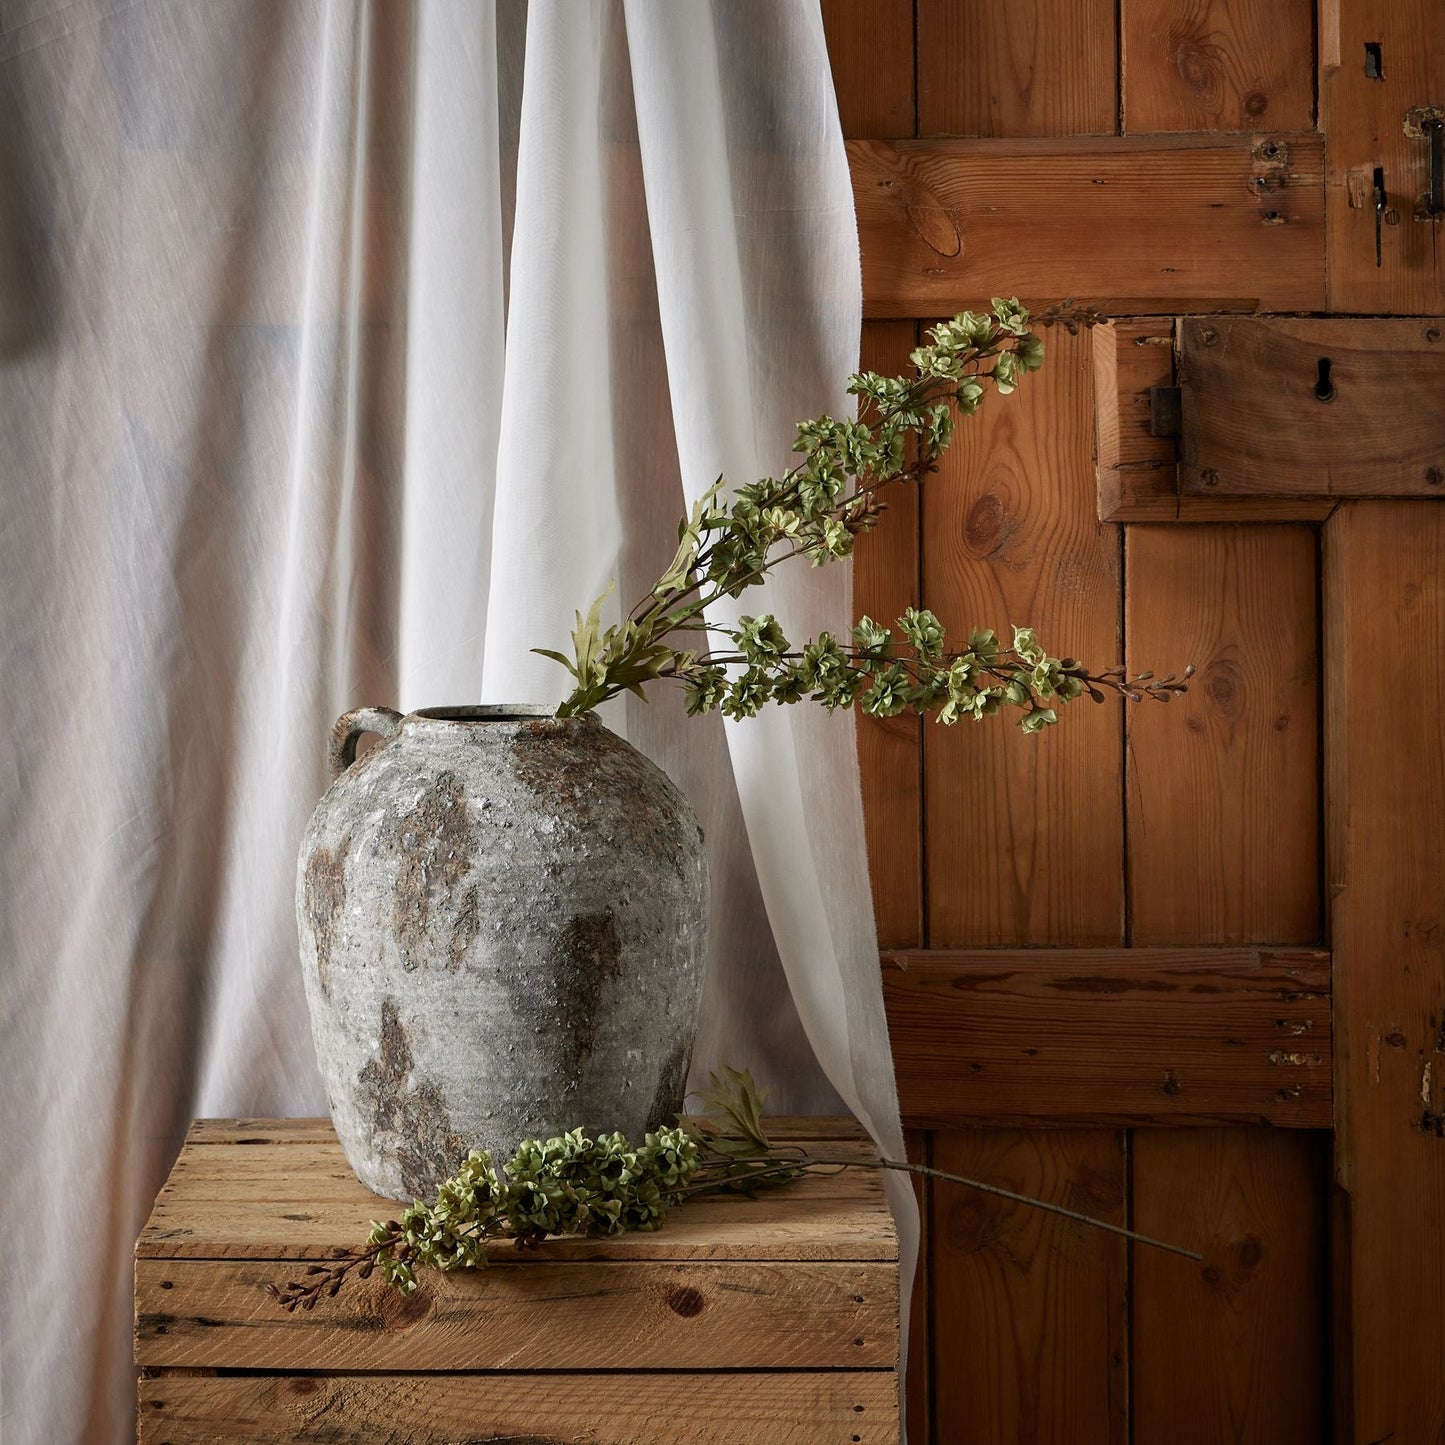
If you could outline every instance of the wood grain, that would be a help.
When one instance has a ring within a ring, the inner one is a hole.
[[[1176,438],[1151,434],[1151,390],[1174,385],[1174,322],[1166,318],[1131,318],[1096,327],[1091,334],[1093,364],[1099,518],[1104,521],[1205,522],[1319,520],[1327,516],[1334,502],[1309,498],[1217,495],[1181,496],[1177,476],[1178,446]]]
[[[1127,133],[1222,131],[1305,130],[1314,125],[1314,13],[1310,0],[1120,0],[1123,129]]]
[[[994,140],[852,141],[848,147],[863,255],[865,312],[878,318],[946,315],[996,294],[1018,294],[1030,303],[1069,296],[1115,314],[1170,313],[1189,310],[1321,309],[1324,299],[1323,160],[1320,136],[1292,133],[1262,137],[1169,136]]]
[[[919,0],[917,17],[918,45],[919,134],[994,137],[1112,134],[1117,130],[1117,81],[1114,0],[1022,0],[1002,7],[961,0]]]
[[[1087,337],[1050,333],[1048,364],[1017,393],[968,421],[923,494],[924,597],[952,631],[1033,622],[1053,647],[1087,658],[1119,655],[1119,537],[1094,517],[1089,346]],[[1037,1211],[936,1185],[932,1192],[935,1439],[1090,1442],[1123,1440],[1126,1351],[1122,1337],[1123,1251],[1056,1231]],[[1044,736],[1027,738],[1002,720],[925,730],[926,860],[931,943],[968,945],[1120,943],[1122,928],[1122,830],[1118,808],[1078,806],[1083,797],[1117,798],[1122,784],[1118,713],[1090,705]],[[1050,1130],[1048,1134],[938,1132],[932,1147],[939,1167],[1051,1197],[1106,1193],[1105,1208],[1123,1209],[1123,1140],[1115,1131]]]
[[[1445,760],[1438,709],[1423,693],[1419,666],[1445,657],[1445,509],[1428,503],[1358,502],[1344,504],[1325,527],[1325,634],[1331,931],[1337,961],[1335,1013],[1337,1110],[1336,1177],[1348,1200],[1336,1290],[1348,1303],[1348,1335],[1337,1344],[1353,1387],[1353,1416],[1341,1437],[1352,1442],[1438,1439],[1445,1435],[1445,1374],[1440,1369],[1440,1340],[1445,1337],[1445,1265],[1435,1213],[1445,1192],[1445,837]]]
[[[1321,938],[1316,536],[1306,527],[1226,525],[1206,529],[1133,526],[1126,537],[1126,652],[1130,670],[1181,671],[1187,663],[1199,668],[1186,697],[1165,704],[1143,701],[1127,711],[1129,936],[1134,944],[1300,944]]]
[[[1411,107],[1445,104],[1445,26],[1441,26],[1438,0],[1331,0],[1320,9],[1320,119],[1327,138],[1326,226],[1329,263],[1329,311],[1426,315],[1445,311],[1445,255],[1440,220],[1416,219],[1417,204],[1428,188],[1428,148],[1422,139],[1406,137],[1402,121]],[[1373,180],[1376,167],[1382,172],[1387,202],[1382,227],[1379,265],[1376,260],[1376,217]],[[1374,80],[1365,73],[1365,44],[1379,44],[1383,78]]]
[[[923,942],[923,863],[921,718],[910,714],[884,719],[858,711],[856,724],[865,822],[876,926],[880,947],[906,947]],[[858,538],[854,564],[854,613],[890,624],[908,607],[919,603],[919,489],[910,486],[894,488],[880,526]],[[905,373],[916,338],[915,326],[906,322],[866,322],[863,329],[862,367],[890,376]]]
[[[138,1258],[321,1259],[337,1248],[352,1248],[365,1237],[371,1219],[393,1217],[398,1206],[371,1194],[351,1175],[329,1120],[197,1120],[137,1243]],[[686,1203],[671,1214],[664,1229],[615,1239],[559,1238],[524,1257],[526,1263],[543,1265],[570,1260],[896,1260],[898,1245],[877,1173],[852,1169],[840,1175],[813,1175],[753,1199],[710,1195]],[[872,1147],[853,1119],[769,1118],[769,1137],[836,1157],[872,1153]]]
[[[423,1272],[416,1293],[403,1298],[378,1277],[357,1281],[310,1313],[286,1314],[265,1292],[295,1274],[291,1260],[141,1259],[136,1268],[136,1361],[142,1365],[280,1369],[481,1370],[784,1368],[894,1368],[898,1357],[897,1269],[892,1263],[778,1262],[656,1263],[647,1261],[491,1263],[484,1271]]]
[[[1181,326],[1182,429],[1179,476],[1182,491],[1203,495],[1294,495],[1306,497],[1445,496],[1445,417],[1438,402],[1445,391],[1445,321],[1431,320],[1190,317]],[[1325,383],[1327,400],[1317,394]]]
[[[1049,332],[1049,361],[1013,397],[995,398],[958,429],[957,439],[923,489],[923,595],[953,636],[987,625],[1007,637],[1010,624],[1032,624],[1052,652],[1107,666],[1119,657],[1119,535],[1094,517],[1089,338]],[[1118,795],[1121,785],[1119,722],[1116,707],[1096,707],[1077,703],[1056,728],[1025,737],[1005,716],[946,728],[929,722],[924,735],[929,935],[931,946],[1112,945],[1122,941],[1122,834],[1119,808],[1083,802]]]
[[[1000,1445],[1121,1445],[1127,1438],[1126,1258],[1122,1241],[1099,1230],[961,1188],[935,1182],[935,1397],[940,1438]],[[981,1179],[1117,1223],[1125,1220],[1125,1162],[1122,1137],[1111,1132],[1055,1129],[1020,1132],[975,1129],[936,1135],[933,1162],[941,1169]]]
[[[589,1445],[732,1445],[743,1421],[754,1439],[778,1445],[827,1445],[850,1440],[872,1445],[898,1445],[897,1380],[892,1371],[607,1375],[594,1374],[238,1376],[202,1378],[169,1375],[141,1379],[139,1387],[139,1438],[143,1445],[200,1441],[286,1441],[344,1440],[361,1445],[451,1445],[457,1441],[587,1441]]]
[[[1323,1274],[1326,1135],[1244,1129],[1140,1131],[1133,1135],[1132,1227],[1205,1254],[1202,1265],[1144,1246],[1132,1246],[1132,1389],[1135,1445],[1279,1445],[1283,1442],[1323,1442],[1327,1437],[1326,1305]]]
[[[1331,1124],[1330,959],[1322,953],[1195,949],[1052,949],[889,954],[885,959],[884,983],[902,1112],[914,1127],[951,1128],[969,1124],[1193,1124],[1227,1122],[1317,1129]]]
[[[884,139],[912,137],[917,133],[914,87],[914,20],[912,0],[822,0],[822,15],[841,122],[845,137]]]

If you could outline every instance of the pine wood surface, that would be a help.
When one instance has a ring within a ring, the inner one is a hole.
[[[197,1377],[168,1374],[139,1382],[139,1438],[142,1445],[184,1441],[345,1441],[363,1445],[450,1445],[460,1441],[521,1445],[584,1441],[589,1445],[833,1445],[844,1440],[869,1445],[898,1445],[897,1376],[885,1371],[822,1372],[650,1374],[326,1375]]]
[[[1328,1144],[1324,1134],[1237,1129],[1139,1130],[1132,1137],[1132,1226],[1204,1253],[1202,1265],[1137,1244],[1131,1247],[1134,1445],[1270,1445],[1325,1441],[1327,1388],[1324,1211],[1320,1208]]]
[[[912,137],[916,130],[914,87],[914,0],[822,0],[822,12],[843,130],[847,136],[886,139]]]
[[[1334,1176],[1346,1196],[1335,1285],[1344,1329],[1336,1344],[1336,1361],[1353,1385],[1353,1412],[1341,1420],[1339,1439],[1355,1442],[1445,1439],[1445,1374],[1440,1367],[1445,1327],[1445,1257],[1439,1225],[1440,1200],[1445,1199],[1445,852],[1445,760],[1438,707],[1421,689],[1418,666],[1445,656],[1445,508],[1426,502],[1361,502],[1344,504],[1325,528],[1325,663],[1328,776],[1328,881],[1336,965],[1337,1129]]]
[[[1422,139],[1406,136],[1403,121],[1412,107],[1445,105],[1445,32],[1437,0],[1324,0],[1320,8],[1319,41],[1321,126],[1327,136],[1326,219],[1329,266],[1328,309],[1335,312],[1417,314],[1445,312],[1445,250],[1441,243],[1441,220],[1416,220],[1416,206],[1428,187],[1428,148]],[[1381,170],[1387,202],[1380,231],[1380,256],[1377,264],[1374,173]],[[1366,43],[1380,46],[1381,79],[1366,74]]]
[[[1075,134],[1113,134],[1116,128],[1117,87],[1114,0],[1047,0],[998,8],[955,0],[919,0],[917,9],[919,135],[926,136],[1012,137]]]
[[[1125,318],[1096,328],[1091,332],[1098,483],[1098,516],[1105,522],[1165,522],[1298,521],[1321,520],[1333,509],[1334,501],[1295,497],[1219,495],[1213,488],[1200,495],[1182,495],[1179,488],[1177,438],[1151,434],[1151,389],[1174,385],[1174,320],[1166,318]]]
[[[1139,945],[1272,943],[1305,945],[1321,938],[1316,534],[1303,526],[1130,527],[1126,542],[1126,659],[1131,670],[1179,671],[1191,662],[1198,670],[1186,696],[1161,705],[1145,701],[1126,712],[1128,763],[1128,863],[1131,942]]]
[[[312,1312],[285,1313],[265,1292],[295,1274],[289,1261],[180,1259],[137,1261],[136,1358],[141,1365],[297,1370],[825,1369],[894,1369],[898,1354],[897,1268],[893,1262],[742,1261],[668,1262],[645,1260],[511,1262],[501,1251],[497,1262],[480,1271],[423,1272],[413,1295],[402,1297],[378,1277],[353,1281],[334,1299],[323,1299]]]
[[[1181,426],[1179,478],[1182,491],[1199,495],[1292,495],[1327,498],[1397,496],[1445,497],[1445,415],[1439,400],[1445,393],[1445,321],[1438,319],[1360,319],[1190,317],[1180,325]],[[1324,364],[1328,366],[1328,400],[1317,396]]]
[[[401,1205],[372,1195],[353,1177],[328,1120],[197,1120],[136,1246],[140,1259],[308,1260],[364,1242],[371,1220],[394,1218]],[[854,1169],[839,1175],[815,1175],[756,1198],[706,1197],[681,1205],[658,1231],[610,1239],[567,1238],[554,1240],[520,1258],[523,1268],[558,1261],[885,1261],[897,1259],[897,1240],[877,1172]],[[854,1120],[768,1120],[770,1135],[777,1141],[809,1144],[832,1155],[868,1154],[871,1149]]]
[[[1320,952],[1136,948],[949,951],[885,955],[884,983],[903,1117],[914,1127],[945,1129],[971,1124],[1146,1124],[1227,1122],[1326,1129],[1331,1122],[1330,957]]]
[[[1120,7],[1120,42],[1123,76],[1123,129],[1126,133],[1288,130],[1305,131],[1314,125],[1314,4],[1309,0],[1122,0]]]
[[[1075,1445],[1095,1441],[1124,1445],[1127,1439],[1127,1258],[1123,1240],[1082,1224],[984,1195],[934,1187],[935,1403],[939,1439],[1019,1445]],[[1111,1131],[1056,1129],[1021,1132],[980,1128],[937,1133],[933,1161],[941,1169],[976,1177],[1120,1224],[1125,1223],[1127,1168],[1123,1135]]]
[[[1012,396],[994,399],[964,425],[923,491],[923,597],[954,637],[988,626],[1008,640],[1010,624],[1029,622],[1052,653],[1108,663],[1119,658],[1119,529],[1099,524],[1094,514],[1089,342],[1056,329],[1046,335],[1048,363]],[[1084,701],[1074,705],[1063,726],[1029,737],[1010,724],[925,725],[925,850],[929,868],[928,936],[929,946],[1112,945],[1122,942],[1122,830],[1118,809],[1081,806],[1084,797],[1118,795],[1122,778],[1118,715]]]
[[[1313,310],[1324,306],[1324,211],[1322,138],[1309,132],[1259,136],[1068,137],[985,140],[851,141],[848,146],[863,257],[865,314],[874,317],[922,317],[949,314],[998,294],[1017,294],[1032,304],[1068,296],[1117,315],[1206,310]]]

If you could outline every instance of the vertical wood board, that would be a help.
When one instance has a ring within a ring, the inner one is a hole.
[[[1286,130],[1305,130],[1314,125],[1314,14],[1310,0],[1121,0],[1120,13],[1123,130],[1127,133]]]
[[[935,1394],[939,1439],[1003,1445],[1123,1445],[1127,1438],[1126,1252],[1123,1240],[1088,1226],[941,1182],[934,1183]],[[977,1131],[943,1132],[935,1137],[934,1166],[1047,1200],[1116,1223],[1125,1223],[1126,1179],[1122,1136],[1109,1130]]]
[[[982,137],[1054,136],[1072,134],[1113,134],[1117,128],[1117,85],[1114,0],[1015,0],[1007,5],[978,4],[968,0],[919,0],[917,15],[918,39],[919,134]]]
[[[1441,1250],[1438,1209],[1445,1194],[1445,830],[1445,758],[1439,713],[1419,670],[1445,656],[1445,508],[1426,502],[1356,502],[1343,505],[1325,528],[1327,749],[1329,758],[1328,877],[1334,950],[1337,1126],[1335,1172],[1348,1201],[1335,1290],[1348,1302],[1347,1337],[1336,1342],[1353,1389],[1350,1441],[1432,1441],[1445,1437],[1445,1372],[1441,1368],[1441,1341],[1445,1339],[1445,1250]]]
[[[975,417],[961,421],[955,442],[923,489],[923,596],[955,637],[985,625],[1007,638],[1011,624],[1033,625],[1054,655],[1079,657],[1102,669],[1119,657],[1119,536],[1094,516],[1089,339],[1047,332],[1048,361],[1013,397],[991,397]],[[1118,703],[1096,708],[1085,699],[1070,706],[1057,727],[1025,737],[1008,714],[946,728],[929,721],[924,734],[929,934],[931,946],[1112,945],[1121,941],[1122,843],[1119,811],[1120,763]]]
[[[914,81],[914,0],[822,0],[822,17],[843,133],[850,138],[894,139],[913,136],[916,132]]]
[[[1140,1244],[1132,1248],[1133,1445],[1324,1445],[1327,1388],[1325,1292],[1323,1282],[1326,1135],[1249,1129],[1137,1130],[1132,1139],[1132,1226],[1143,1233],[1197,1250],[1205,1256],[1202,1265]]]
[[[1190,663],[1199,669],[1186,696],[1162,705],[1145,699],[1127,712],[1129,940],[1135,944],[1306,944],[1321,937],[1316,549],[1315,535],[1309,527],[1236,525],[1206,528],[1130,527],[1126,539],[1126,631],[1129,670],[1180,671]]]

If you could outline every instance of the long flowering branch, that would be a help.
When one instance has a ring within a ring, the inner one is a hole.
[[[1111,690],[1130,700],[1167,700],[1185,691],[1189,674],[1156,679],[1148,672],[1128,676],[1119,667],[1093,672],[1075,659],[1051,657],[1028,627],[1014,627],[1009,644],[987,629],[972,631],[965,646],[951,645],[935,613],[910,607],[891,627],[864,616],[845,641],[825,633],[795,648],[772,615],[744,616],[732,625],[716,622],[713,606],[761,583],[773,568],[800,556],[819,566],[851,554],[857,537],[879,523],[892,489],[924,482],[952,440],[956,416],[976,413],[989,389],[1006,396],[1044,361],[1044,345],[1017,299],[995,298],[990,315],[965,312],[930,330],[928,342],[911,353],[914,375],[889,378],[869,371],[851,377],[847,388],[861,403],[855,421],[823,417],[800,423],[794,447],[802,459],[781,478],[765,478],[726,495],[721,477],[680,525],[677,553],[661,577],[618,625],[601,626],[606,593],[575,620],[572,654],[536,649],[566,667],[576,684],[558,714],[574,716],[626,691],[645,697],[645,686],[660,678],[681,682],[691,714],[719,709],[735,718],[753,716],[767,703],[819,702],[828,709],[856,706],[883,718],[911,709],[948,725],[968,716],[978,721],[1007,707],[1021,708],[1020,726],[1031,733],[1057,721],[1057,707],[1086,694],[1098,702]],[[1043,312],[1039,323],[1076,332],[1100,319],[1094,311],[1064,305]],[[731,646],[708,647],[709,634]]]
[[[636,1149],[619,1133],[589,1138],[580,1128],[546,1141],[526,1141],[499,1170],[485,1151],[472,1151],[430,1204],[415,1202],[396,1219],[373,1222],[367,1242],[354,1250],[338,1248],[327,1262],[309,1265],[304,1277],[267,1290],[283,1309],[310,1311],[321,1299],[335,1296],[351,1276],[367,1279],[376,1271],[402,1294],[417,1289],[416,1269],[479,1269],[489,1264],[489,1248],[502,1243],[531,1250],[553,1235],[610,1236],[658,1229],[675,1206],[702,1193],[751,1193],[788,1184],[810,1173],[861,1168],[902,1172],[937,1179],[1039,1209],[1196,1260],[1199,1254],[1076,1211],[978,1180],[879,1155],[813,1152],[798,1145],[775,1144],[768,1139],[761,1114],[765,1098],[747,1071],[725,1068],[702,1096],[702,1103],[719,1122],[695,1118],[650,1133]]]

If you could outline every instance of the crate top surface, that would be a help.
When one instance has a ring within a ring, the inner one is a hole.
[[[354,1178],[328,1119],[201,1119],[194,1124],[135,1248],[139,1258],[208,1259],[296,1259],[324,1257],[337,1247],[352,1249],[364,1241],[372,1219],[394,1219],[402,1206],[372,1194]],[[877,1169],[848,1169],[836,1174],[814,1175],[755,1197],[707,1196],[677,1206],[657,1232],[629,1234],[617,1239],[551,1239],[534,1252],[504,1254],[509,1263],[557,1260],[896,1260],[897,1240]],[[768,1135],[778,1142],[807,1144],[831,1155],[871,1153],[865,1134],[852,1119],[767,1119]]]

